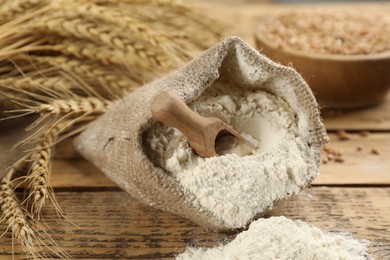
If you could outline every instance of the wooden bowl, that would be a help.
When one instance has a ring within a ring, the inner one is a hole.
[[[256,32],[256,44],[258,49],[265,55],[275,61],[287,66],[292,65],[306,80],[312,89],[319,103],[323,106],[328,106],[332,108],[356,108],[373,105],[384,100],[386,93],[390,87],[390,52],[376,54],[362,55],[328,55],[301,51],[286,47],[282,48],[274,45],[266,36],[261,34],[261,26],[264,24],[260,24]]]

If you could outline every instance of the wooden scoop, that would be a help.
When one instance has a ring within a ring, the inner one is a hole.
[[[255,150],[256,146],[249,140],[242,136],[230,126],[225,123],[221,120],[215,117],[204,117],[193,111],[187,106],[179,96],[172,92],[163,91],[154,98],[151,109],[153,117],[158,121],[180,130],[188,139],[189,144],[194,151],[199,155],[203,157],[207,157],[218,156],[215,150],[215,143],[219,137],[229,134],[234,136]]]

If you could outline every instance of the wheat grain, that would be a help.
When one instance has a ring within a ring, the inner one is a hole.
[[[354,11],[334,11],[323,9],[315,10],[302,10],[283,13],[266,20],[259,29],[264,37],[269,39],[276,45],[281,48],[292,48],[300,51],[324,54],[341,55],[361,55],[390,52],[390,20],[388,16],[383,14],[373,14]]]

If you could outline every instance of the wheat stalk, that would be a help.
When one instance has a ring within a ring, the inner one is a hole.
[[[7,107],[9,112],[11,112],[10,108],[11,109],[17,109],[23,107],[19,102],[29,102],[33,99],[35,99],[40,96],[46,98],[46,97],[59,98],[59,96],[64,97],[70,94],[76,88],[67,80],[61,77],[56,76],[52,76],[46,77],[43,75],[36,76],[34,75],[20,75],[18,76],[13,76],[6,78],[0,78],[0,93],[2,93],[4,97],[2,101],[3,107]],[[4,104],[3,102],[9,102],[8,104]]]
[[[24,53],[22,54],[16,54],[6,58],[0,60],[3,61],[4,71],[5,73],[0,75],[0,79],[8,79],[11,77],[21,76],[24,77],[33,77],[45,74],[45,76],[58,76],[59,72],[58,69],[48,66],[48,64],[42,62],[38,62],[31,59],[31,54]],[[0,58],[2,52],[0,50]],[[7,69],[9,73],[6,73]],[[50,72],[50,75],[46,74]]]

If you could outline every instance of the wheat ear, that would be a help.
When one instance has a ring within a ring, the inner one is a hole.
[[[123,32],[120,32],[113,27],[103,23],[97,24],[81,18],[75,17],[73,12],[59,11],[61,12],[54,12],[52,17],[49,16],[44,19],[40,20],[36,23],[37,29],[54,32],[64,37],[74,37],[104,44],[110,46],[123,52],[133,54],[135,59],[138,58],[138,65],[145,67],[158,66],[169,68],[173,67],[165,53],[162,52],[150,47],[147,43],[138,39],[131,38],[124,35]]]
[[[21,244],[26,252],[34,259],[45,259],[45,252],[38,252],[37,249],[42,250],[44,246],[56,256],[63,259],[71,259],[71,256],[65,253],[62,249],[39,224],[35,222],[16,197],[12,183],[13,175],[17,172],[24,170],[24,169],[28,163],[28,156],[24,156],[9,168],[0,183],[0,208],[2,212],[2,217],[1,222],[5,222],[8,226],[6,231],[2,234],[5,234],[7,230],[11,230],[13,239],[17,239]]]
[[[140,83],[135,82],[135,81],[121,73],[111,70],[107,67],[101,66],[96,66],[96,63],[89,62],[71,58],[63,56],[58,56],[56,57],[32,57],[31,60],[39,62],[45,62],[49,64],[54,67],[61,68],[64,72],[71,73],[71,77],[77,78],[81,79],[84,83],[94,86],[96,91],[100,93],[112,95],[117,98],[122,96],[124,90],[133,90],[139,87]]]
[[[6,86],[11,87],[15,90],[23,90],[30,91],[36,93],[46,93],[50,92],[65,93],[71,91],[71,86],[69,82],[65,79],[61,77],[55,76],[43,77],[45,76],[36,77],[22,76],[20,77],[12,77],[5,79],[0,79],[0,88]]]
[[[35,105],[31,105],[22,103],[17,103],[24,109],[19,109],[11,111],[12,112],[31,114],[39,114],[40,116],[31,126],[26,129],[29,130],[38,125],[42,122],[48,118],[53,117],[64,116],[71,119],[76,117],[90,117],[97,116],[103,114],[112,101],[99,99],[94,97],[78,97],[76,96],[71,99],[52,99],[46,103],[34,102],[30,102]]]
[[[51,161],[52,150],[53,146],[57,141],[61,133],[67,129],[72,125],[69,121],[65,120],[56,123],[45,131],[42,132],[42,136],[34,149],[31,153],[30,158],[31,162],[27,178],[29,195],[27,201],[28,207],[32,215],[39,219],[41,211],[47,199],[50,198],[50,199],[57,210],[61,211],[55,199],[53,191],[50,185]]]
[[[181,47],[175,43],[169,40],[162,32],[158,33],[153,27],[144,22],[134,18],[119,11],[113,8],[108,8],[86,2],[76,6],[78,13],[91,19],[95,18],[97,22],[101,21],[105,23],[108,22],[121,27],[130,35],[134,38],[139,38],[149,43],[156,48],[162,49],[166,53],[170,55],[170,59],[174,61],[180,62],[184,60],[190,58]]]
[[[0,5],[0,22],[3,23],[25,13],[25,12],[37,7],[48,1],[46,0],[10,0],[6,1]]]
[[[51,164],[51,157],[53,145],[57,143],[63,133],[73,126],[77,121],[82,119],[82,117],[91,116],[102,114],[111,102],[92,97],[87,97],[85,98],[78,98],[78,100],[53,100],[46,104],[42,104],[36,108],[35,112],[42,114],[40,115],[58,116],[63,115],[66,120],[60,120],[55,123],[45,131],[43,133],[41,139],[37,144],[30,157],[31,163],[28,177],[29,183],[28,187],[29,193],[28,205],[31,211],[31,213],[39,219],[40,213],[42,208],[45,204],[46,199],[49,197],[58,210],[59,208],[55,200],[53,191],[49,184],[50,180]],[[72,120],[73,117],[77,117],[77,119]]]
[[[34,240],[35,236],[34,232],[29,223],[27,219],[27,214],[16,197],[14,193],[13,188],[11,182],[12,177],[17,170],[21,164],[25,163],[25,158],[23,158],[16,163],[7,170],[6,174],[1,181],[0,196],[0,202],[2,214],[2,220],[7,223],[8,227],[12,232],[13,237],[17,239],[31,255],[35,255],[34,244]]]
[[[98,115],[103,113],[111,102],[109,101],[103,100],[93,97],[87,97],[85,98],[80,98],[68,100],[60,100],[56,99],[46,104],[42,104],[35,108],[35,112],[46,115],[47,114],[58,116],[58,115],[65,114],[69,115],[70,114],[74,115],[89,114],[96,114]]]
[[[138,82],[136,79],[143,79],[144,81],[148,81],[160,74],[156,67],[140,68],[137,65],[138,61],[134,61],[134,57],[130,54],[122,52],[109,46],[105,46],[90,42],[76,39],[64,39],[61,43],[55,44],[51,47],[51,50],[58,52],[69,57],[68,60],[73,56],[81,60],[95,61],[112,68],[117,68],[120,70],[128,72],[128,76],[132,82]],[[95,63],[93,67],[97,68],[102,67]],[[138,87],[139,83],[135,84],[133,83],[134,87]],[[125,87],[126,83],[121,85]],[[131,81],[126,84],[129,85]]]

